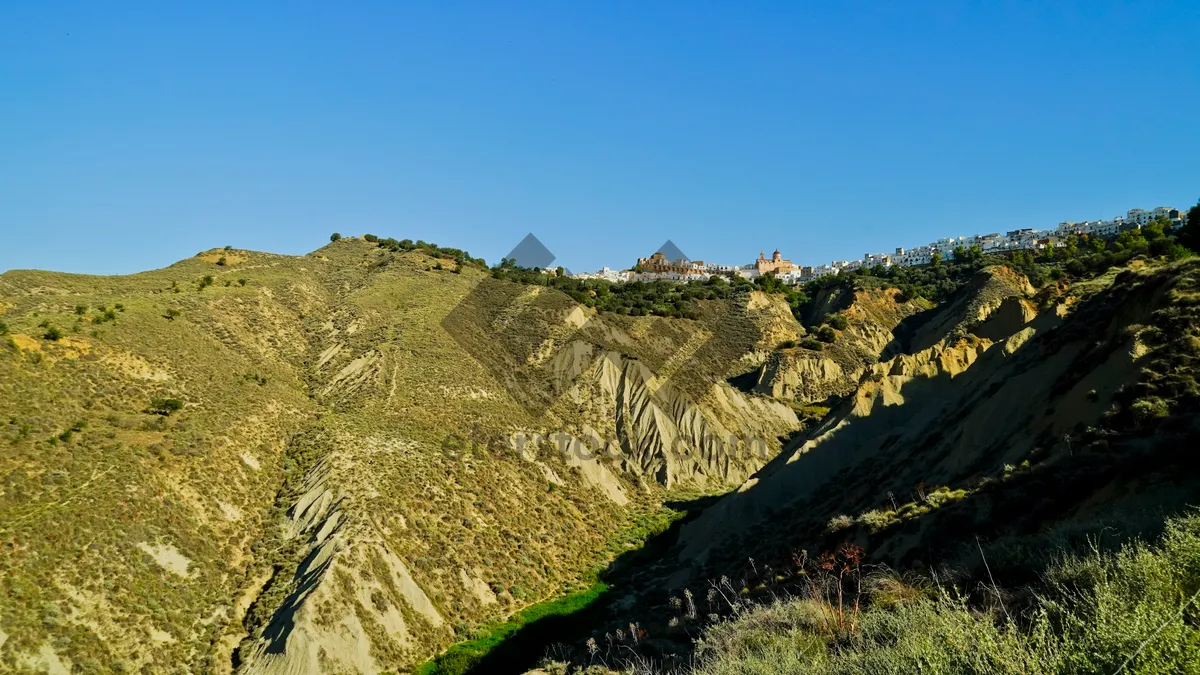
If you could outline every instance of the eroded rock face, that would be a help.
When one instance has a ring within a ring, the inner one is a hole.
[[[837,332],[837,339],[819,352],[799,347],[773,351],[757,371],[753,391],[779,400],[809,403],[847,395],[853,392],[864,372],[882,357],[891,356],[886,352],[899,340],[894,332],[902,321],[927,308],[923,302],[901,299],[896,289],[855,289],[836,287],[823,290],[815,304],[814,319],[837,312],[848,321],[847,327]]]
[[[816,427],[785,448],[781,455],[681,530],[678,560],[682,569],[668,582],[676,587],[692,581],[689,570],[702,568],[718,555],[728,565],[730,557],[769,553],[776,546],[805,546],[808,540],[828,545],[825,524],[831,520],[896,509],[889,493],[902,503],[914,484],[972,488],[981,477],[1002,474],[1032,457],[1069,459],[1079,452],[1071,443],[1081,430],[1098,426],[1120,391],[1136,382],[1149,349],[1143,343],[1148,316],[1174,302],[1165,291],[1178,273],[1169,268],[1156,273],[1126,274],[1121,284],[1095,283],[1036,310],[1019,279],[1002,271],[979,278],[971,296],[961,296],[925,326],[940,325],[950,332],[924,350],[899,354],[866,368],[856,389]],[[926,531],[898,526],[870,539],[875,558],[890,564],[912,555],[926,561]],[[783,533],[777,525],[786,520],[795,530]],[[803,533],[789,541],[789,532]]]
[[[821,401],[833,396],[840,396],[853,392],[858,375],[858,368],[848,373],[836,360],[806,350],[793,350],[787,353],[776,353],[762,368],[755,391],[765,394],[777,399],[807,402]]]

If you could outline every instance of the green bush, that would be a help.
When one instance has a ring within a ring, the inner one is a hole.
[[[81,304],[75,306],[75,313],[78,315],[84,315],[87,310],[87,305]]]
[[[64,335],[60,329],[52,325],[48,325],[43,335],[44,339],[51,341],[56,341],[61,339]]]
[[[373,234],[363,234],[363,239],[368,242],[374,243],[378,242],[379,238]]]
[[[0,335],[5,335],[9,333],[9,328],[7,324],[1,321],[0,322]]]
[[[330,239],[331,242],[335,242],[341,239],[342,235],[337,232],[335,232],[331,234]]]
[[[839,331],[844,330],[848,327],[848,321],[845,316],[838,314],[833,314],[828,317],[826,323],[831,327]]]
[[[786,349],[791,349],[797,347],[797,341],[789,339],[781,342],[777,345],[777,349],[781,350]]]
[[[181,400],[174,398],[152,398],[149,407],[146,412],[163,416],[167,416],[182,409],[185,405]]]
[[[1167,417],[1170,412],[1170,408],[1167,402],[1160,398],[1156,397],[1148,397],[1136,401],[1132,404],[1131,409],[1134,418],[1139,424]]]
[[[824,348],[824,343],[814,338],[806,338],[801,341],[800,346],[806,349],[814,351],[822,351]]]
[[[823,325],[817,330],[816,335],[817,340],[826,343],[832,343],[836,341],[837,335],[833,328],[827,325]]]

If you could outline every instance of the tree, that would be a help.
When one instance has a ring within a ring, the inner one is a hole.
[[[1199,202],[1187,212],[1186,221],[1186,225],[1181,229],[1177,238],[1179,243],[1194,252],[1200,253],[1200,200]]]
[[[942,259],[941,252],[935,251],[931,258],[931,264],[935,267],[940,267]]]
[[[1163,216],[1159,216],[1141,228],[1142,236],[1148,241],[1154,241],[1164,236],[1166,230],[1171,224],[1169,220]]]
[[[164,416],[168,416],[173,412],[177,412],[183,408],[184,404],[181,400],[173,398],[156,398],[151,399],[150,405],[146,412],[152,414],[156,414]]]
[[[331,234],[330,239],[331,242],[335,242],[339,240],[342,236],[339,232],[335,232]]]
[[[47,326],[46,330],[43,336],[45,340],[56,341],[63,337],[62,331],[56,327],[52,326]]]

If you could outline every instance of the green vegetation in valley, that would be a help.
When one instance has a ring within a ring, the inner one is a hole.
[[[543,619],[554,617],[568,617],[596,607],[609,588],[603,579],[604,571],[610,561],[621,555],[636,551],[653,537],[663,534],[676,522],[686,516],[686,512],[667,507],[633,515],[631,523],[611,537],[600,562],[586,587],[563,596],[526,607],[508,619],[488,625],[477,631],[480,635],[465,642],[454,644],[447,651],[423,665],[418,671],[421,675],[461,675],[471,672],[486,657],[521,630]]]
[[[421,675],[462,675],[469,672],[478,665],[481,660],[524,627],[542,619],[568,616],[588,608],[599,601],[608,588],[604,582],[596,581],[588,587],[558,598],[527,607],[505,621],[486,626],[481,630],[482,636],[452,646],[444,653],[423,665],[417,672]]]

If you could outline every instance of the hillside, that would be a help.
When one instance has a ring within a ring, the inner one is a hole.
[[[857,567],[895,570],[868,583],[902,594],[916,624],[955,611],[935,589],[972,589],[955,602],[982,617],[1007,602],[1035,613],[1065,555],[1100,540],[1104,555],[1158,536],[1169,518],[1187,542],[1200,486],[1188,469],[1200,396],[1195,377],[1200,261],[1126,257],[1099,275],[1033,285],[1015,266],[987,260],[933,273],[951,281],[936,304],[871,277],[816,284],[805,300],[748,284],[692,289],[682,312],[606,312],[554,287],[498,277],[458,250],[345,237],[304,257],[215,248],[161,270],[115,278],[17,270],[0,276],[0,598],[0,663],[13,672],[369,673],[387,671],[520,672],[554,644],[573,667],[595,665],[604,644],[605,663],[680,668],[696,655],[716,669],[741,652],[743,632],[760,620],[814,647],[806,668],[877,633],[811,628],[812,605],[773,604],[776,598],[809,598],[830,552],[850,552]],[[890,591],[882,592],[869,621],[893,621]]]
[[[910,672],[919,663],[941,662],[948,672],[1097,672],[1068,667],[1090,641],[1038,618],[1038,611],[1067,616],[1076,631],[1111,630],[1148,639],[1149,631],[1100,615],[1068,586],[1045,586],[1086,568],[1099,598],[1173,626],[1172,612],[1194,591],[1195,561],[1153,558],[1137,540],[1155,539],[1169,519],[1185,516],[1200,497],[1200,483],[1189,468],[1198,433],[1195,414],[1200,404],[1196,375],[1200,262],[1190,259],[1172,263],[1137,260],[1086,282],[1053,284],[1037,291],[1009,268],[986,268],[944,303],[904,319],[893,332],[897,339],[820,422],[796,437],[763,469],[657,544],[667,552],[628,581],[625,600],[592,635],[608,656],[576,655],[575,663],[655,664],[665,672],[684,669],[698,649],[702,673],[764,672]],[[1138,594],[1133,563],[1109,557],[1122,547],[1146,569],[1167,569],[1160,602]],[[930,642],[921,622],[966,640],[999,640],[995,652],[959,653]],[[1176,522],[1178,533],[1163,545],[1195,549],[1195,518]],[[865,601],[862,629],[844,623],[842,592],[852,597],[854,617]],[[1129,643],[1126,636],[1092,652],[1095,658],[1125,659],[1112,645]],[[634,624],[640,636],[634,645],[622,628]],[[1160,649],[1157,664],[1173,659]],[[1185,624],[1181,640],[1195,640]]]
[[[17,672],[176,672],[365,672],[412,667],[499,617],[588,583],[598,566],[638,540],[629,524],[676,494],[694,496],[738,484],[768,461],[798,424],[789,405],[739,391],[724,381],[768,352],[780,325],[799,327],[773,300],[713,301],[694,319],[600,315],[555,292],[494,280],[476,266],[346,237],[306,256],[292,257],[232,249],[207,251],[162,270],[116,278],[15,270],[0,276],[0,404],[3,488],[0,494],[0,663]]]

